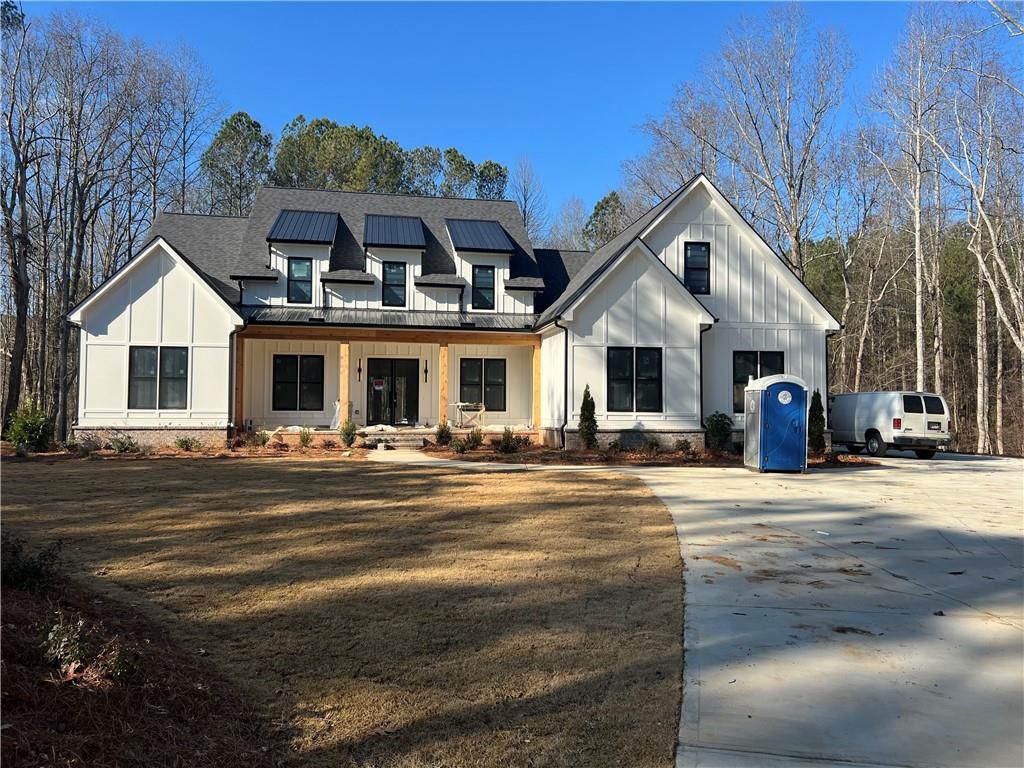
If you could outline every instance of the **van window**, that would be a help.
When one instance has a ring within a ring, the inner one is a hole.
[[[903,395],[904,411],[906,413],[924,413],[921,397],[916,395]]]
[[[934,396],[924,396],[924,403],[927,414],[940,415],[946,413],[941,398]]]

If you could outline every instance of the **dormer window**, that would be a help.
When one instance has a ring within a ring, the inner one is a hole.
[[[710,294],[710,242],[686,242],[684,252],[684,268],[683,281],[688,290],[694,295],[703,294]]]
[[[382,304],[386,307],[406,307],[406,264],[402,262],[383,262],[382,281]]]
[[[472,308],[476,310],[495,310],[495,267],[474,265],[472,271]]]
[[[298,304],[311,304],[313,295],[312,284],[312,258],[288,258],[287,298],[289,303]]]

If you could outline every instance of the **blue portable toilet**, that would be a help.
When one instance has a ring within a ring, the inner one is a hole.
[[[771,471],[804,472],[807,465],[807,427],[809,403],[806,383],[798,377],[780,374],[749,381],[745,389],[744,448],[744,463],[746,467],[761,472]]]

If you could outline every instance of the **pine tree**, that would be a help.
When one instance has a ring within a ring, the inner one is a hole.
[[[595,415],[595,402],[592,396],[588,385],[586,385],[584,391],[580,410],[579,429],[579,436],[582,443],[585,448],[590,449],[595,448],[597,444],[597,423]]]
[[[825,427],[825,419],[823,406],[820,392],[816,389],[813,394],[809,412],[808,427],[808,447],[812,453],[822,453],[825,449],[825,439],[824,435]]]

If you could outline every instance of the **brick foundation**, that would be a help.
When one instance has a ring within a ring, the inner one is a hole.
[[[176,440],[183,437],[195,438],[212,448],[223,448],[228,435],[228,428],[218,427],[177,428],[167,427],[100,428],[99,428],[74,426],[71,431],[77,439],[82,440],[89,436],[94,436],[105,445],[115,436],[132,436],[138,445],[156,448],[174,446]]]
[[[644,430],[599,430],[597,434],[598,448],[608,448],[612,442],[617,441],[623,448],[641,447],[651,440],[656,440],[661,448],[667,450],[674,450],[676,441],[685,439],[689,442],[693,450],[703,450],[705,443],[703,430],[672,430],[668,431]],[[584,447],[579,439],[578,431],[566,429],[566,448],[573,450]]]

